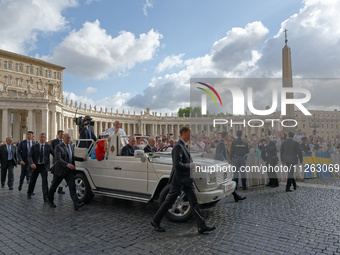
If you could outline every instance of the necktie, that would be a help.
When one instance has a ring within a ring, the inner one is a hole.
[[[70,145],[67,145],[68,147],[69,161],[70,164],[72,164],[72,154],[71,150]]]
[[[28,141],[28,153],[30,151],[31,145],[31,141]]]
[[[7,146],[8,154],[8,160],[11,160],[12,159],[11,152],[11,146]]]
[[[43,158],[44,154],[43,156],[44,152],[44,145],[41,145],[40,156],[40,163],[44,163]]]

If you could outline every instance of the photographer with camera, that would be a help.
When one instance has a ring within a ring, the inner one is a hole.
[[[77,125],[79,125],[79,139],[92,139],[96,142],[97,138],[94,133],[92,126],[94,125],[94,122],[90,121],[93,119],[89,116],[85,116],[84,118],[78,118],[78,122]],[[81,143],[80,141],[79,147],[85,148],[89,148],[91,144],[91,141],[82,141]]]
[[[269,169],[269,166],[273,168],[278,164],[277,148],[274,142],[270,140],[270,137],[266,136],[260,141],[259,148],[261,150],[261,154],[263,159],[266,163],[266,164],[268,171],[269,183],[265,186],[269,187],[273,187],[274,188],[279,186],[278,178],[276,173],[273,169]]]

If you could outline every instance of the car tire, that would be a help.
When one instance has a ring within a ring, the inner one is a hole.
[[[84,173],[77,173],[75,176],[76,193],[79,200],[79,202],[89,203],[92,199],[93,199],[94,195],[92,191],[89,183]]]
[[[165,216],[170,220],[174,222],[183,222],[187,221],[193,217],[193,216],[189,202],[184,193],[182,192],[170,209],[166,212]],[[159,205],[161,205],[165,200],[170,190],[170,185],[166,185],[163,189],[160,194],[159,199]]]

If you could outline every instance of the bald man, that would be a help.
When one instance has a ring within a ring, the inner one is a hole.
[[[134,156],[134,152],[135,150],[139,150],[139,149],[136,145],[136,137],[134,136],[130,136],[128,142],[128,144],[123,147],[121,151],[121,156]]]
[[[150,153],[157,152],[157,148],[155,146],[155,139],[152,137],[151,136],[148,140],[148,145],[144,148],[144,152],[146,153]]]

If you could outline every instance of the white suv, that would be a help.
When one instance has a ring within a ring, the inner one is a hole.
[[[88,160],[83,162],[77,162],[76,175],[76,186],[78,198],[82,201],[87,202],[91,201],[95,193],[98,194],[118,198],[148,203],[158,199],[160,205],[165,199],[169,191],[170,186],[168,182],[172,167],[172,162],[171,153],[160,153],[146,154],[141,150],[137,150],[134,157],[120,156],[121,149],[127,142],[126,137],[112,135],[109,139],[108,152],[103,161],[98,161],[89,157],[92,151],[76,147],[80,140],[75,140],[76,146],[75,154],[78,156],[83,156],[87,154]],[[193,176],[193,180],[199,204],[212,204],[229,195],[235,190],[235,183],[232,179],[232,173],[216,172],[213,173],[198,173]],[[167,213],[166,217],[174,221],[186,221],[192,217],[189,203],[183,192]],[[202,166],[207,166],[219,164],[221,167],[229,165],[228,163],[201,157],[203,153],[199,154],[192,153],[193,162]]]

